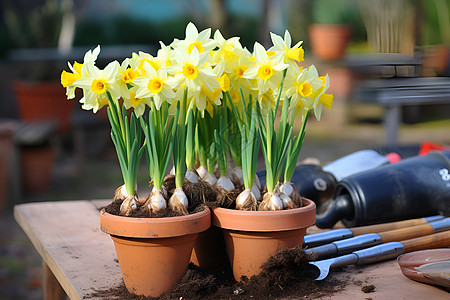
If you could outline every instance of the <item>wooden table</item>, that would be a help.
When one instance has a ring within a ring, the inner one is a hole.
[[[112,240],[108,235],[99,230],[99,208],[110,202],[105,200],[95,201],[74,201],[33,203],[16,205],[14,209],[14,215],[17,222],[31,241],[42,258],[44,274],[44,299],[65,299],[66,295],[71,299],[96,299],[89,296],[95,291],[104,290],[120,285],[123,281]],[[449,294],[443,289],[420,283],[410,280],[403,276],[396,261],[393,260],[362,267],[347,267],[344,272],[335,273],[335,276],[342,276],[350,281],[345,290],[325,299],[367,299],[449,299]],[[360,289],[365,285],[372,285],[376,287],[375,292],[365,293]],[[315,231],[313,226],[308,232]]]

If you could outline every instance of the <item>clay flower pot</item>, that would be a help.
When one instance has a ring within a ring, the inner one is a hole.
[[[199,234],[193,249],[190,262],[204,269],[213,271],[214,270],[222,270],[230,268],[228,257],[226,252],[226,248],[224,238],[220,228],[212,226],[207,230]]]
[[[158,297],[163,293],[172,290],[185,273],[187,269],[193,246],[199,232],[206,230],[210,227],[211,218],[210,211],[207,207],[204,211],[193,214],[179,217],[155,218],[138,218],[124,217],[110,214],[102,210],[100,214],[101,230],[110,235],[114,243],[125,285],[129,292],[139,295]]]
[[[235,280],[241,281],[243,276],[249,277],[260,274],[262,265],[271,256],[283,249],[302,245],[304,236],[307,228],[315,223],[315,216],[316,206],[313,201],[303,198],[302,199],[304,206],[300,208],[276,211],[244,211],[221,208],[214,208],[212,216],[213,225],[222,228],[228,255],[233,272]]]
[[[345,52],[351,33],[350,26],[343,24],[311,24],[309,28],[310,41],[311,45],[311,50],[314,55],[318,58],[322,60],[337,60],[342,58]]]

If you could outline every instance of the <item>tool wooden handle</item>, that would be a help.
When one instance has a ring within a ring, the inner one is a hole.
[[[408,240],[414,238],[432,234],[435,232],[432,226],[428,224],[419,225],[410,227],[397,229],[378,233],[384,243],[396,241]]]
[[[420,250],[436,248],[445,247],[450,247],[450,230],[448,230],[443,232],[439,233],[432,234],[427,236],[415,238],[407,240],[401,241],[401,242],[405,248],[405,252],[411,252]]]
[[[413,226],[425,224],[429,223],[425,220],[426,219],[420,218],[416,219],[413,219],[401,221],[385,223],[381,224],[372,225],[357,227],[349,228],[353,233],[355,235],[359,235],[369,233],[378,233],[391,230]]]

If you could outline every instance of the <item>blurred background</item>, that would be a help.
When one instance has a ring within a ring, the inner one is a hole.
[[[405,157],[416,154],[425,140],[440,148],[450,146],[450,0],[277,0],[191,0],[185,1],[165,0],[2,0],[0,11],[0,227],[9,229],[0,233],[0,299],[40,299],[41,274],[39,257],[12,217],[12,205],[27,202],[84,199],[110,199],[114,188],[122,184],[117,160],[109,135],[109,126],[104,109],[95,114],[81,110],[77,100],[67,101],[59,79],[63,69],[68,70],[67,61],[82,61],[85,52],[100,44],[102,48],[97,65],[102,66],[115,59],[119,61],[140,50],[156,54],[160,41],[170,44],[174,38],[184,39],[186,23],[192,21],[200,31],[205,28],[220,29],[225,38],[239,36],[242,44],[252,51],[255,40],[267,47],[271,45],[269,31],[282,35],[287,28],[295,42],[302,40],[305,51],[305,65],[315,64],[320,74],[329,74],[334,102],[331,110],[325,109],[320,123],[311,118],[300,159],[314,158],[323,164],[358,150],[372,148],[384,152],[396,151]],[[146,193],[148,177],[143,166],[139,186],[142,195]]]

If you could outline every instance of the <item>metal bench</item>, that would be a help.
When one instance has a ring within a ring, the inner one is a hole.
[[[369,80],[364,81],[355,89],[355,98],[358,102],[365,103],[373,103],[381,105],[385,108],[384,118],[385,136],[386,145],[395,145],[398,137],[398,131],[402,116],[402,112],[401,108],[405,106],[440,104],[450,104],[450,77],[414,77],[412,78],[397,78]]]

